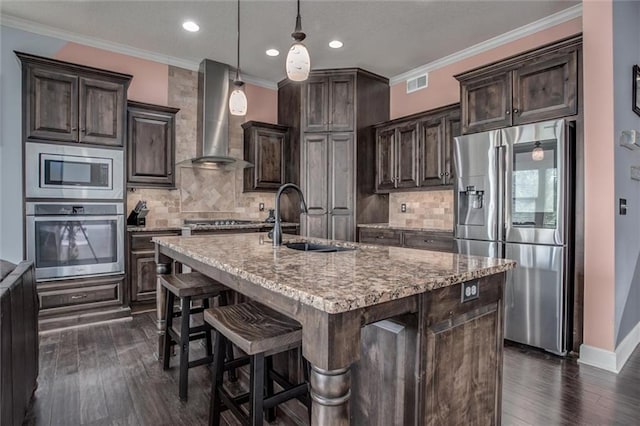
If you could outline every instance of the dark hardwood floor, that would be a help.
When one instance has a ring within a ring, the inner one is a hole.
[[[157,339],[153,314],[143,312],[130,321],[51,333],[41,336],[39,385],[27,423],[32,425],[203,425],[207,420],[210,381],[207,366],[197,367],[189,371],[189,401],[183,404],[178,397],[178,368],[165,372],[153,356]],[[636,425],[640,420],[640,348],[636,350],[621,373],[617,375],[533,350],[507,344],[505,351],[503,401],[503,425]],[[226,411],[222,416],[229,426],[238,424]],[[191,347],[196,351],[203,351],[196,341]],[[280,419],[277,424],[291,424]]]

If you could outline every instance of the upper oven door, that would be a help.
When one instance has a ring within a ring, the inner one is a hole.
[[[89,147],[32,143],[26,143],[25,154],[25,198],[56,198],[79,199],[122,199],[124,194],[123,169],[123,152],[119,150],[113,150]]]

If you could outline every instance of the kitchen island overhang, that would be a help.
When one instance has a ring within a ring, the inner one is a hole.
[[[233,290],[270,307],[300,322],[303,327],[303,355],[312,364],[311,387],[313,402],[313,424],[349,424],[349,367],[359,359],[361,326],[405,314],[418,315],[419,382],[416,398],[418,425],[443,421],[442,415],[472,415],[495,422],[499,417],[502,361],[503,293],[505,273],[516,266],[513,261],[427,251],[285,236],[286,241],[304,241],[352,247],[356,250],[327,253],[296,251],[283,246],[274,248],[264,234],[229,234],[195,237],[155,237],[158,273],[173,273],[176,264],[186,265],[220,282]],[[483,368],[471,368],[468,387],[457,385],[451,400],[442,405],[434,386],[444,386],[435,363],[456,360],[456,353],[447,353],[446,347],[457,347],[480,352],[469,361],[460,353],[458,363],[465,365],[472,361]],[[462,283],[476,283],[474,296],[463,302]],[[450,405],[470,394],[463,411],[451,410]],[[164,292],[158,287],[158,312],[164,311]],[[477,389],[477,384],[486,382],[488,377],[496,378],[486,391]],[[163,334],[164,324],[159,320],[158,331]]]

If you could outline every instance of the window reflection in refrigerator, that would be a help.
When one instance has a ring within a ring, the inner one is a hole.
[[[516,227],[522,227],[556,229],[557,225],[557,193],[558,189],[557,146],[557,140],[549,140],[518,144],[514,146],[513,161],[512,214],[512,225]]]

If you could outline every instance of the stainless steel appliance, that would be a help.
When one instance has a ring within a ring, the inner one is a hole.
[[[25,146],[25,197],[29,199],[38,198],[73,199],[122,199],[124,195],[123,158],[123,151],[82,146],[38,143],[28,142]]]
[[[75,277],[124,273],[124,212],[122,203],[27,202],[26,206],[27,246],[27,258],[34,262],[37,281]]]
[[[573,170],[567,159],[567,150],[571,142],[567,137],[567,126],[564,119],[463,136],[455,138],[454,159],[456,174],[456,218],[455,235],[458,252],[465,254],[508,258],[518,261],[518,268],[508,273],[505,295],[505,338],[544,349],[555,354],[565,355],[568,347],[568,328],[570,324],[568,234],[568,189]]]

